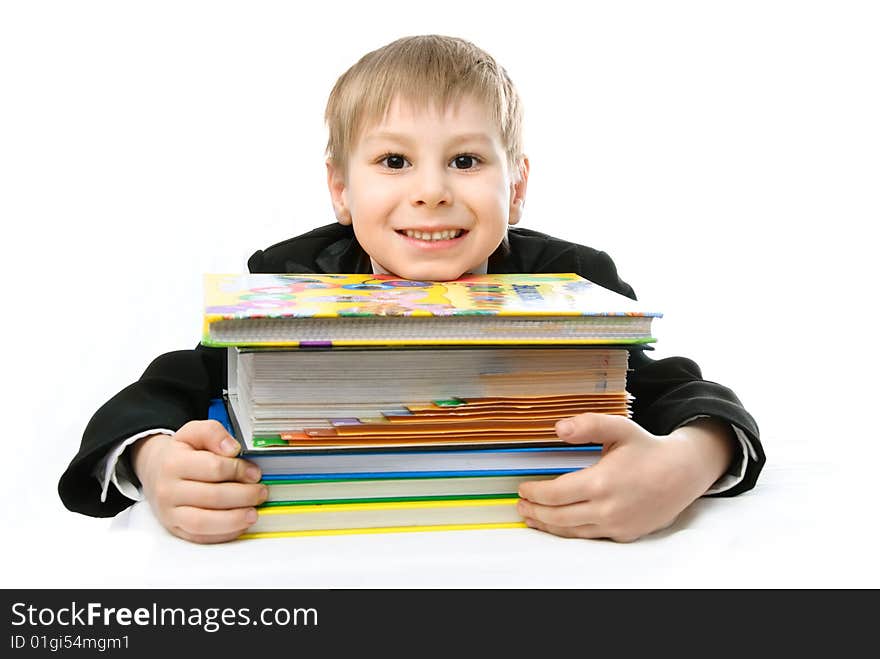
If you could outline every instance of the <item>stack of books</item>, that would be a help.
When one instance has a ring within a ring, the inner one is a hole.
[[[558,419],[588,411],[629,416],[632,400],[625,387],[629,351],[652,343],[651,321],[660,314],[571,273],[511,275],[471,275],[452,282],[420,282],[379,275],[206,275],[203,344],[228,349],[228,388],[219,411],[242,446],[242,456],[258,464],[271,494],[245,537],[524,526],[516,512],[517,488],[525,481],[551,478],[596,463],[600,445],[571,446],[558,439],[553,428]]]

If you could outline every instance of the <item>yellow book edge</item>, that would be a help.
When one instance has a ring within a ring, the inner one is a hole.
[[[268,538],[346,535],[415,532],[440,531],[479,530],[495,529],[528,528],[524,522],[506,522],[504,523],[485,523],[450,525],[385,527],[342,529],[311,530],[280,532],[245,533],[237,538],[242,540]]]
[[[450,345],[454,346],[479,345],[638,345],[656,342],[656,337],[643,337],[639,338],[590,338],[586,339],[570,338],[541,339],[537,338],[507,339],[498,338],[486,339],[468,339],[464,338],[448,339],[443,338],[394,340],[387,339],[337,340],[328,341],[333,347],[410,346],[431,346]],[[235,342],[224,342],[212,340],[207,334],[203,334],[201,344],[211,347],[262,347],[266,348],[279,347],[300,347],[301,341]]]

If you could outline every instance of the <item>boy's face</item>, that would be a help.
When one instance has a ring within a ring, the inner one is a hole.
[[[452,280],[481,265],[501,243],[508,224],[515,224],[520,218],[528,174],[528,161],[524,159],[520,181],[514,181],[499,132],[481,103],[467,97],[458,104],[445,109],[420,110],[394,99],[382,123],[364,128],[348,155],[348,171],[345,177],[328,162],[328,182],[339,222],[352,223],[358,242],[378,265],[398,277],[420,280]]]

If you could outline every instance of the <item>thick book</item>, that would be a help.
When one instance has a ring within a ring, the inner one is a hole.
[[[259,508],[257,521],[241,539],[311,535],[476,529],[497,528],[516,528],[526,526],[516,510],[517,497],[485,499],[464,499],[437,501],[409,501],[267,507]]]
[[[455,281],[440,282],[404,280],[390,275],[336,274],[205,274],[202,344],[216,347],[388,345],[621,344],[642,344],[656,341],[651,334],[652,319],[663,315],[631,299],[589,281],[573,273],[467,275]]]
[[[345,347],[322,349],[267,350],[228,349],[228,400],[237,425],[237,434],[246,452],[284,448],[301,449],[415,446],[460,446],[559,442],[554,427],[557,419],[586,411],[629,416],[631,397],[625,390],[628,350],[622,347],[578,346],[470,346],[446,348],[410,347],[383,348]]]
[[[601,446],[583,446],[553,446],[457,449],[379,450],[349,450],[335,449],[291,452],[283,451],[249,454],[243,456],[260,466],[264,481],[284,480],[294,477],[326,478],[331,475],[339,477],[426,477],[480,476],[522,474],[559,474],[594,465],[601,455]]]

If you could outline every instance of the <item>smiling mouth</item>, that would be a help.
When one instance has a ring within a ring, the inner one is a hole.
[[[467,230],[457,229],[450,229],[436,232],[426,232],[410,230],[395,230],[398,234],[406,236],[410,238],[427,241],[440,241],[456,239],[466,234]]]

